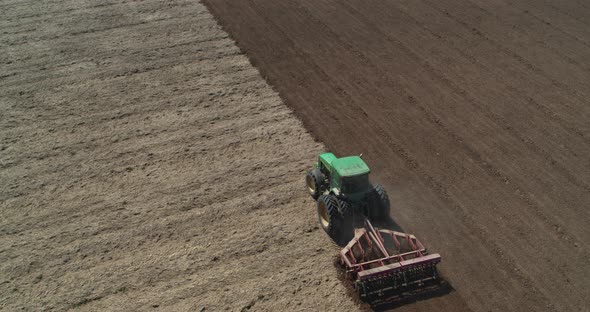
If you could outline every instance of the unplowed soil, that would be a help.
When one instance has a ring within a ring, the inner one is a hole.
[[[590,7],[585,1],[423,0],[294,0],[286,1],[264,0],[205,0],[206,5],[315,136],[339,155],[363,153],[373,172],[373,178],[386,186],[393,204],[392,217],[404,230],[414,233],[432,250],[441,253],[444,259],[441,268],[454,290],[448,295],[403,306],[400,310],[455,310],[466,308],[476,311],[588,311],[590,280],[589,232],[590,217],[590,45]]]
[[[202,5],[194,1],[28,1],[0,2],[0,311],[62,311],[70,309],[92,311],[156,311],[327,310],[338,307],[348,311],[357,308],[338,279],[333,260],[338,250],[318,228],[313,203],[304,190],[304,173],[324,146],[314,141],[296,118]]]

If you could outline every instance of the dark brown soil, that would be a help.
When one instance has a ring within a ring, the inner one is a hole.
[[[402,306],[399,310],[457,310],[466,308],[478,311],[580,311],[589,309],[587,290],[590,286],[589,225],[590,186],[590,6],[583,1],[477,0],[444,1],[334,0],[247,0],[205,0],[208,7],[313,134],[339,155],[363,153],[374,173],[373,178],[384,184],[391,196],[393,218],[406,231],[414,233],[433,251],[441,253],[444,259],[440,267],[455,291],[447,295]]]

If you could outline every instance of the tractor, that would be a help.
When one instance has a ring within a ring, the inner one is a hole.
[[[362,159],[362,155],[338,158],[332,153],[321,153],[313,169],[306,174],[306,183],[309,194],[317,201],[317,211],[319,222],[324,231],[337,243],[347,243],[354,235],[353,219],[355,215],[362,215],[370,220],[380,220],[389,216],[390,210],[390,203],[387,193],[381,185],[370,183],[369,178],[370,169]]]
[[[370,169],[361,158],[362,155],[337,158],[333,153],[324,153],[319,155],[317,163],[306,175],[306,183],[309,193],[317,202],[317,211],[319,222],[324,231],[339,245],[344,246],[340,253],[340,261],[362,300],[374,304],[395,301],[416,294],[423,294],[440,288],[441,284],[436,265],[442,260],[440,254],[429,254],[424,246],[414,235],[391,230],[374,228],[371,221],[384,221],[389,218],[390,204],[388,196],[382,186],[369,182]],[[355,231],[354,226],[358,214],[364,225]]]

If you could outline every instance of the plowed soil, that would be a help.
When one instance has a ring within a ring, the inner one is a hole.
[[[287,0],[204,0],[207,6],[313,134],[339,155],[363,153],[374,173],[372,178],[386,185],[393,203],[392,216],[403,229],[416,234],[433,250],[443,255],[442,271],[455,290],[448,295],[403,306],[399,310],[450,311],[466,308],[476,311],[588,311],[590,280],[589,232],[590,216],[590,44],[590,5],[583,1],[425,0]]]

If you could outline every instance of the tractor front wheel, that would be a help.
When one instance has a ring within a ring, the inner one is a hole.
[[[312,197],[313,198],[317,200],[320,195],[322,192],[322,186],[324,182],[325,178],[324,175],[319,169],[315,168],[315,169],[309,171],[306,176],[306,185],[309,193]]]
[[[319,222],[324,231],[338,244],[345,244],[353,237],[352,216],[348,211],[342,211],[344,207],[345,203],[340,202],[340,200],[333,195],[322,195],[318,198],[317,205],[317,210]]]

